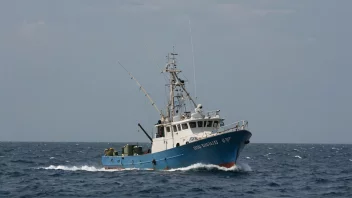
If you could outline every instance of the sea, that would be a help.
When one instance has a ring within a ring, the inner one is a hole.
[[[217,197],[328,197],[352,197],[352,145],[332,144],[264,144],[250,143],[242,152],[236,166],[229,168],[225,168],[209,164],[196,164],[186,167],[162,171],[130,169],[126,170],[105,170],[102,166],[100,161],[105,149],[111,147],[119,149],[126,143],[92,143],[70,142],[66,143],[34,142],[0,142],[0,197],[152,197]],[[148,145],[139,144],[146,147]]]

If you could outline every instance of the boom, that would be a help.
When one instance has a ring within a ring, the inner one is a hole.
[[[122,65],[119,61],[117,61],[122,68],[131,76],[131,79],[135,80],[137,84],[138,84],[140,88],[145,94],[152,104],[156,110],[157,110],[161,117],[163,117],[163,115],[156,105],[155,104],[155,103],[146,91],[142,86],[137,80],[136,77],[135,79],[133,75],[132,77],[132,74],[124,67]]]

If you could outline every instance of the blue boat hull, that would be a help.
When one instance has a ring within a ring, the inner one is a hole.
[[[252,135],[248,130],[241,130],[222,134],[194,142],[181,146],[159,152],[133,156],[102,156],[102,164],[107,169],[120,169],[131,168],[148,169],[161,170],[185,167],[198,163],[209,164],[213,164],[226,167],[230,167],[234,165],[244,147]]]

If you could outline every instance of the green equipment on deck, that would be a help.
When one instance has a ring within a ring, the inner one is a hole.
[[[128,144],[124,146],[123,149],[123,153],[125,156],[129,156],[133,155],[133,147],[136,145],[130,145]]]
[[[134,146],[133,149],[133,154],[136,155],[142,155],[143,154],[142,147],[140,146]]]
[[[116,153],[115,152],[113,148],[107,148],[109,149],[105,149],[104,152],[105,156],[112,156]]]
[[[125,156],[140,155],[142,155],[143,154],[142,147],[137,145],[131,145],[127,144],[123,147],[122,148],[122,154]]]

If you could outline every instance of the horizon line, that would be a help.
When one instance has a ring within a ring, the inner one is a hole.
[[[8,140],[0,140],[0,143],[145,143],[147,144],[151,142],[135,141],[126,141],[122,142],[104,141],[38,141],[28,140],[24,141],[18,140],[14,141]],[[352,143],[329,143],[325,142],[317,143],[319,142],[314,143],[304,142],[299,143],[297,142],[259,142],[252,142],[249,144],[343,144],[348,145],[352,144]]]

